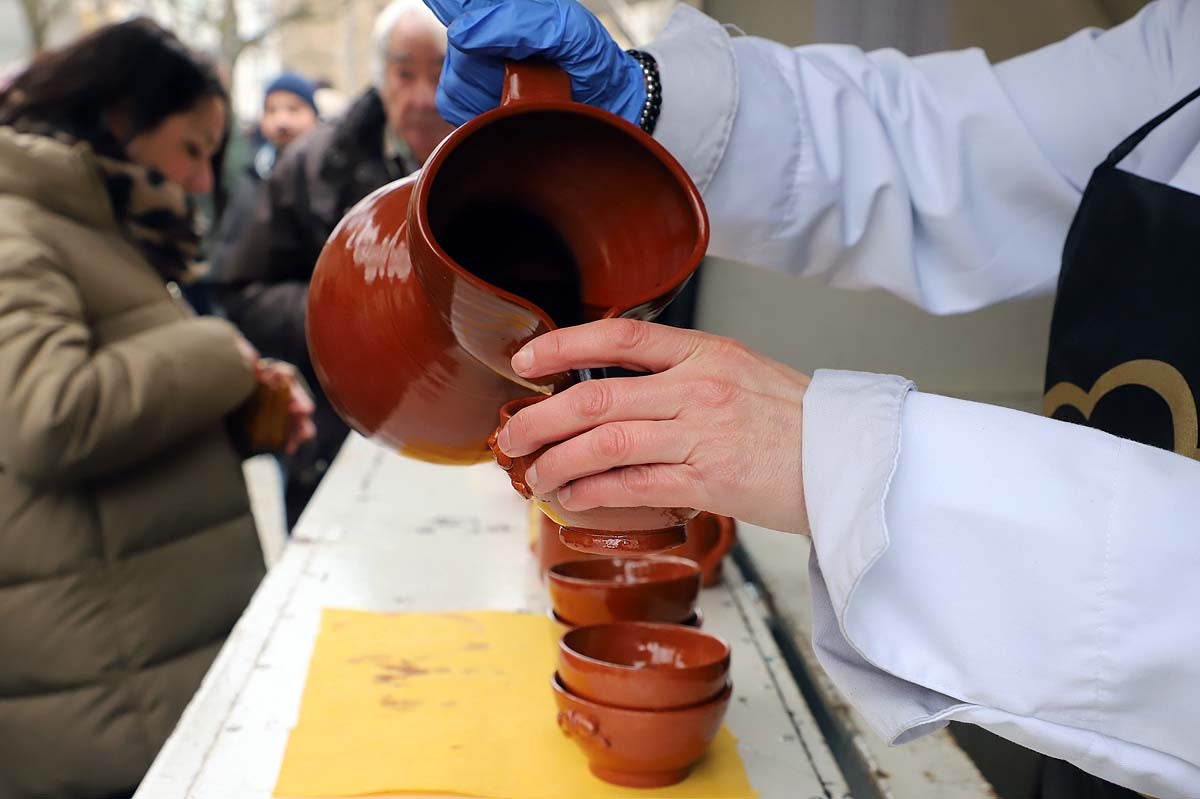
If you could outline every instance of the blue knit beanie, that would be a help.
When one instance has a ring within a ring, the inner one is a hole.
[[[285,91],[297,96],[310,106],[315,112],[319,113],[315,100],[315,85],[297,73],[291,72],[284,72],[277,77],[267,86],[263,99],[278,91]]]

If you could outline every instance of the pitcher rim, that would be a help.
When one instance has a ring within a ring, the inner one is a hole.
[[[486,290],[536,315],[550,329],[560,328],[545,310],[526,299],[496,286],[461,266],[438,243],[430,228],[427,207],[433,177],[449,156],[470,136],[478,130],[502,119],[517,115],[550,111],[579,113],[605,124],[649,149],[667,169],[683,189],[697,224],[697,240],[682,269],[677,271],[671,280],[632,298],[621,306],[611,306],[605,317],[618,316],[668,293],[671,287],[681,287],[698,269],[707,251],[710,235],[708,216],[700,192],[683,167],[666,148],[638,127],[607,111],[574,101],[522,101],[485,112],[457,128],[438,145],[423,166],[414,188],[414,200],[409,217],[409,225],[425,246],[460,277],[481,289]]]

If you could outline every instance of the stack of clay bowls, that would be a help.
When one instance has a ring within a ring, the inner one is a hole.
[[[704,753],[720,728],[731,696],[729,645],[716,636],[678,624],[626,621],[573,628],[564,634],[559,644],[558,667],[553,680],[559,727],[583,750],[593,774],[609,783],[647,789],[681,782]]]
[[[567,628],[559,643],[558,666],[552,682],[561,730],[578,744],[588,760],[590,771],[602,780],[629,787],[656,787],[680,782],[706,750],[721,725],[731,694],[729,646],[721,639],[698,629],[701,621],[697,603],[701,588],[702,568],[694,560],[657,554],[649,557],[581,559],[555,564],[545,574],[556,619]]]

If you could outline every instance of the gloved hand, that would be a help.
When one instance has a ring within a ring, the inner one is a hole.
[[[540,57],[558,64],[571,78],[573,100],[605,109],[636,124],[646,97],[644,79],[637,61],[621,50],[596,17],[575,0],[426,0],[427,4],[448,28],[449,46],[437,94],[437,105],[442,116],[456,126],[498,105],[502,89],[504,61]]]

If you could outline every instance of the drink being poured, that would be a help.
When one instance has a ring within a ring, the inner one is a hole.
[[[556,230],[546,221],[534,213],[509,203],[483,202],[465,207],[439,225],[435,223],[434,232],[443,248],[463,268],[502,290],[527,300],[545,311],[558,328],[583,323],[582,291],[579,267],[571,250]]]

